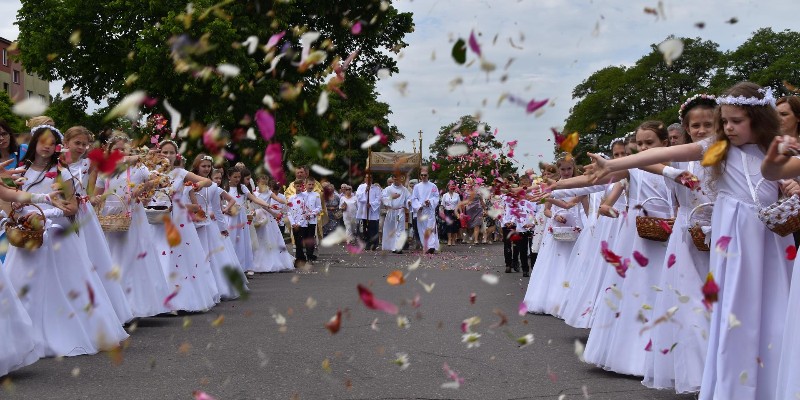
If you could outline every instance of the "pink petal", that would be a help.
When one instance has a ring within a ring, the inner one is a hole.
[[[715,246],[718,251],[722,252],[726,252],[727,250],[732,237],[728,236],[721,236],[717,241]]]
[[[638,251],[633,251],[633,256],[636,261],[641,267],[645,267],[648,265],[649,261],[643,254]]]
[[[376,135],[380,137],[380,142],[384,144],[387,144],[388,142],[388,137],[384,134],[383,134],[381,129],[377,126],[374,126],[373,130],[375,134]]]
[[[362,29],[362,25],[360,21],[358,21],[353,25],[351,29],[351,33],[354,35],[358,35],[361,33]]]
[[[527,307],[524,301],[519,304],[518,311],[519,315],[522,316],[526,315],[527,311]]]
[[[481,56],[481,50],[474,33],[474,31],[473,30],[470,34],[469,41],[468,41],[470,49],[474,52],[479,56]]]
[[[397,306],[389,302],[376,298],[370,290],[363,285],[359,284],[357,287],[361,301],[369,308],[385,312],[393,315],[397,314],[399,310],[398,310]]]
[[[264,161],[265,165],[270,173],[279,183],[284,184],[286,183],[282,163],[282,149],[280,143],[270,143],[265,150]]]
[[[667,267],[670,268],[675,264],[676,260],[676,255],[674,254],[670,254],[668,257],[667,263]]]
[[[644,350],[650,352],[648,351],[652,351],[652,339],[650,339]]]
[[[545,99],[543,100],[537,101],[533,99],[527,104],[526,111],[528,113],[532,113],[536,111],[548,103],[549,99]]]
[[[276,46],[279,41],[286,33],[286,31],[282,31],[282,32],[272,35],[268,41],[266,45],[267,50],[275,46]]]
[[[271,140],[275,133],[275,120],[273,116],[267,111],[263,109],[260,109],[256,112],[255,117],[256,123],[261,134],[265,141]]]

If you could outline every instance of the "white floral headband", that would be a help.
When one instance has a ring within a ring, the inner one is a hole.
[[[771,105],[774,109],[776,106],[776,100],[773,95],[773,90],[769,87],[758,89],[758,92],[763,94],[763,98],[738,96],[736,97],[732,96],[720,97],[717,98],[717,104],[724,105],[749,106],[762,106]]]
[[[30,131],[31,135],[35,134],[35,132],[41,129],[48,129],[57,134],[63,144],[64,139],[63,135],[58,129],[51,125],[43,124],[44,125],[40,125],[33,127]]]
[[[679,120],[682,122],[689,108],[706,100],[709,103],[714,103],[720,101],[716,96],[708,94],[697,94],[687,99],[680,107],[679,110]]]

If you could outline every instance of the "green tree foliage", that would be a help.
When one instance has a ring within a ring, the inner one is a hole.
[[[631,131],[644,120],[657,119],[669,124],[678,120],[677,113],[680,104],[691,95],[698,92],[709,92],[714,75],[723,56],[716,43],[699,39],[683,38],[685,52],[671,66],[667,66],[655,44],[651,46],[651,51],[630,67],[618,66],[609,66],[594,73],[573,90],[573,98],[579,99],[566,121],[565,132],[578,131],[582,138],[573,153],[581,164],[587,162],[586,151],[604,151],[613,138],[622,136]]]
[[[431,155],[429,162],[433,167],[430,178],[440,185],[452,180],[460,183],[464,182],[464,178],[472,174],[482,177],[490,184],[498,172],[502,176],[516,171],[511,161],[503,151],[503,144],[495,138],[489,125],[477,120],[472,115],[461,116],[457,121],[440,128],[439,132],[433,144],[429,148]],[[466,145],[467,153],[463,155],[452,156],[448,155],[448,149],[455,145]]]
[[[16,133],[28,131],[24,119],[12,113],[11,110],[13,103],[8,94],[4,91],[0,91],[0,120],[5,121]]]
[[[103,128],[102,119],[102,115],[90,115],[85,112],[85,105],[80,104],[80,101],[72,97],[63,98],[60,94],[57,94],[46,111],[46,115],[52,118],[61,128],[65,130],[73,126],[79,125],[87,127],[91,131],[97,133]]]
[[[769,28],[764,28],[757,31],[745,42],[735,50],[725,54],[723,66],[715,78],[714,83],[715,89],[720,91],[740,81],[748,80],[763,86],[769,86],[777,90],[781,95],[790,93],[781,82],[786,81],[794,85],[800,84],[800,32],[785,30],[781,32],[774,32]]]
[[[19,44],[25,66],[48,80],[62,79],[77,100],[90,99],[98,102],[107,97],[112,104],[135,90],[145,90],[153,99],[166,100],[181,113],[186,127],[191,121],[200,124],[191,130],[189,153],[202,150],[202,125],[216,123],[233,134],[227,149],[251,165],[260,165],[264,143],[260,140],[247,140],[244,134],[253,124],[253,116],[265,99],[274,98],[274,115],[277,123],[275,140],[283,144],[286,157],[339,167],[328,158],[349,158],[340,145],[347,133],[354,133],[351,142],[359,141],[360,135],[372,130],[371,124],[382,125],[390,141],[397,139],[396,128],[388,126],[389,107],[375,99],[374,85],[378,69],[398,72],[394,54],[406,46],[403,37],[414,29],[411,14],[398,12],[389,1],[351,0],[328,2],[311,0],[279,1],[255,0],[197,0],[190,3],[174,0],[121,0],[90,2],[71,0],[23,0],[18,16]],[[323,157],[321,162],[306,151],[300,154],[293,145],[298,137],[307,137],[318,143]],[[335,68],[357,49],[358,55],[347,72],[344,84],[331,80]],[[319,32],[320,37],[311,44],[311,57],[303,60],[301,37],[307,32]],[[331,105],[327,113],[317,116],[316,104],[323,90],[330,91]],[[234,76],[222,74],[221,64],[235,65],[241,70]],[[282,32],[286,33],[271,50],[263,47],[271,37]],[[169,115],[162,100],[146,111]],[[246,44],[256,38],[259,44],[251,54]],[[344,122],[350,122],[350,129],[341,129]],[[345,120],[349,117],[365,117],[360,120]],[[337,88],[348,98],[339,98]],[[315,59],[319,51],[326,57]]]

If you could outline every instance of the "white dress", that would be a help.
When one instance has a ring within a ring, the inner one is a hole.
[[[567,264],[572,268],[567,277],[568,286],[560,306],[561,316],[568,325],[577,328],[589,328],[591,323],[592,308],[605,275],[609,268],[599,256],[602,241],[612,241],[619,231],[619,218],[610,218],[598,215],[595,219],[594,225],[582,231]],[[609,195],[615,184],[609,184],[604,191],[599,193],[601,197],[597,203],[599,207],[605,197]],[[623,211],[627,200],[622,194],[612,208]],[[603,263],[596,262],[599,258]]]
[[[582,211],[578,214],[583,221],[583,227],[565,264],[565,270],[564,279],[560,288],[556,290],[558,306],[556,316],[563,319],[563,312],[568,305],[572,298],[571,294],[574,287],[578,287],[583,285],[583,281],[587,275],[585,269],[585,260],[589,257],[596,257],[598,252],[589,253],[589,248],[593,249],[600,241],[595,228],[598,218],[597,212],[603,192],[596,192],[588,195],[588,216]]]
[[[340,197],[342,205],[346,204],[346,210],[343,211],[343,220],[347,234],[348,242],[354,241],[357,236],[358,229],[357,225],[356,214],[358,205],[356,196],[352,194],[349,198],[342,196]]]
[[[214,210],[213,199],[219,199],[222,191],[215,183],[208,187],[202,188],[197,194],[197,202],[204,210],[207,216],[206,221],[195,224],[197,234],[210,263],[210,269],[221,299],[229,300],[238,298],[240,294],[232,283],[228,274],[236,274],[243,283],[242,290],[247,290],[247,279],[240,265],[229,238],[223,236],[215,219],[217,214]],[[228,273],[225,268],[232,268]]]
[[[667,245],[667,257],[661,267],[662,273],[652,312],[653,320],[670,315],[668,322],[651,325],[652,351],[646,353],[646,366],[643,384],[648,387],[662,389],[675,389],[676,393],[699,392],[707,348],[708,326],[708,313],[703,304],[702,286],[708,272],[710,256],[709,252],[701,252],[694,246],[689,230],[690,226],[689,215],[694,208],[711,201],[711,192],[706,169],[700,166],[699,162],[694,161],[689,163],[679,163],[675,167],[693,173],[702,183],[701,191],[691,190],[670,180],[666,182],[675,193],[679,207],[672,234]],[[698,210],[697,215],[711,210],[705,207]],[[668,258],[674,254],[674,261]]]
[[[560,241],[553,238],[550,227],[571,227],[582,228],[582,222],[579,214],[583,206],[577,205],[567,210],[552,204],[551,211],[552,217],[548,219],[548,224],[546,228],[537,260],[532,270],[530,279],[524,299],[528,312],[533,313],[544,313],[556,316],[560,314],[559,305],[566,272],[566,264],[576,241]],[[565,216],[566,220],[563,224],[554,220],[557,215]]]
[[[717,197],[712,218],[712,247],[722,236],[731,237],[726,254],[711,250],[710,269],[719,287],[718,298],[712,309],[708,349],[699,399],[776,399],[778,384],[778,368],[782,351],[792,263],[786,259],[786,247],[795,245],[791,236],[781,237],[766,228],[757,216],[758,207],[770,205],[778,199],[778,183],[763,180],[759,169],[764,155],[755,143],[738,147],[731,146],[728,151],[725,171],[717,183]],[[711,144],[709,139],[698,143],[705,149]],[[732,316],[741,323],[732,328]]]
[[[7,276],[5,269],[0,264],[0,337],[3,341],[0,351],[0,377],[4,376],[10,372],[33,363],[44,355],[44,350],[41,339],[37,340],[36,336],[38,332],[34,329],[31,319],[19,299]]]
[[[62,175],[65,179],[73,178],[75,188],[81,197],[77,217],[79,226],[78,231],[78,237],[82,239],[87,249],[91,262],[101,279],[104,288],[119,319],[123,323],[128,322],[134,318],[131,308],[120,282],[121,272],[121,266],[113,262],[105,236],[93,207],[88,201],[87,192],[89,173],[89,159],[83,159],[70,165],[68,170],[64,170]]]
[[[155,244],[153,230],[148,222],[143,206],[139,200],[131,201],[130,197],[132,189],[130,185],[140,185],[150,177],[146,166],[137,167],[129,167],[126,171],[98,182],[105,187],[105,193],[114,193],[127,203],[131,214],[131,222],[128,230],[121,232],[104,232],[113,263],[121,268],[121,283],[134,317],[148,317],[172,311],[172,309],[164,305],[164,301],[171,292],[161,266]],[[104,215],[117,214],[127,209],[117,196],[107,196],[103,211]]]
[[[234,199],[239,209],[239,214],[228,217],[229,226],[228,230],[241,266],[245,271],[253,270],[254,265],[253,260],[253,251],[250,227],[247,220],[247,210],[245,203],[247,196],[250,192],[245,186],[241,185],[237,187],[232,187],[227,191]],[[243,192],[239,193],[241,187]]]
[[[9,248],[5,263],[10,281],[32,321],[36,340],[40,342],[45,356],[72,356],[95,353],[115,346],[128,337],[120,322],[104,289],[100,278],[92,267],[86,247],[76,233],[68,230],[74,222],[53,206],[42,204],[40,206],[48,217],[48,226],[41,248],[31,251],[14,247]],[[50,193],[57,173],[55,167],[46,174],[30,169],[24,174],[28,181],[25,187],[30,193]],[[20,212],[24,215],[38,211],[32,206],[27,206]]]
[[[625,278],[620,280],[613,278],[614,282],[618,284],[615,293],[619,303],[614,306],[600,305],[595,316],[584,354],[584,359],[605,369],[627,375],[644,376],[645,361],[650,335],[648,331],[640,332],[644,326],[643,321],[653,321],[652,307],[655,300],[656,290],[654,286],[659,282],[666,253],[666,243],[643,239],[637,233],[634,214],[642,212],[633,209],[628,213],[627,222],[614,246],[609,248],[621,257],[631,259]],[[630,178],[630,204],[635,208],[643,204],[648,216],[667,218],[672,215],[671,193],[668,191],[663,177],[632,168],[629,172]],[[638,251],[649,260],[644,268],[634,258],[633,251]],[[648,201],[653,198],[666,199]]]
[[[174,310],[178,310],[194,312],[207,310],[214,306],[219,299],[219,293],[211,269],[207,254],[200,241],[194,224],[190,222],[187,210],[184,205],[183,197],[184,191],[184,180],[188,171],[181,168],[176,168],[168,173],[173,182],[170,188],[173,198],[173,209],[171,213],[172,222],[176,226],[181,237],[180,243],[174,247],[169,246],[165,224],[151,224],[153,231],[158,256],[161,263],[163,273],[168,282],[171,292],[164,301],[166,305]],[[160,196],[156,196],[150,203],[154,205],[169,205],[169,201],[162,200]]]
[[[259,244],[254,253],[254,265],[253,270],[256,272],[277,272],[294,270],[294,258],[291,254],[280,231],[277,220],[263,208],[259,207],[256,211],[256,218],[261,224],[256,229],[259,239]],[[271,192],[257,193],[258,197],[268,203],[271,199]],[[281,204],[277,204],[272,207],[276,211],[283,208]]]

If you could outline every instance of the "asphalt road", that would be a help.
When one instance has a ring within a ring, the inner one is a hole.
[[[259,275],[250,280],[251,295],[248,300],[224,302],[207,313],[142,319],[134,326],[123,353],[41,360],[6,377],[0,399],[191,399],[194,391],[203,391],[217,399],[555,399],[569,399],[691,399],[695,396],[678,396],[671,392],[646,389],[636,378],[620,376],[581,362],[575,354],[575,340],[585,341],[589,331],[573,329],[551,316],[517,315],[528,281],[519,274],[503,274],[501,245],[443,247],[444,253],[423,257],[418,270],[406,270],[420,255],[368,253],[350,256],[341,249],[324,249],[314,268],[308,272]],[[409,319],[405,327],[398,326],[398,317],[368,308],[359,300],[357,284],[366,285],[379,298],[399,305],[399,315]],[[481,321],[471,329],[481,335],[478,347],[469,348],[462,342],[461,321],[476,315]],[[403,269],[407,277],[403,285],[390,286],[385,279],[393,269]],[[324,324],[341,309],[341,330],[331,335]],[[445,364],[463,380],[457,389],[441,386],[453,380],[444,372]],[[515,339],[533,333],[534,343],[520,348]],[[398,353],[407,353],[409,364],[405,370],[395,363]],[[499,282],[492,285],[481,279],[486,272],[499,276]],[[421,283],[434,286],[429,293]]]

